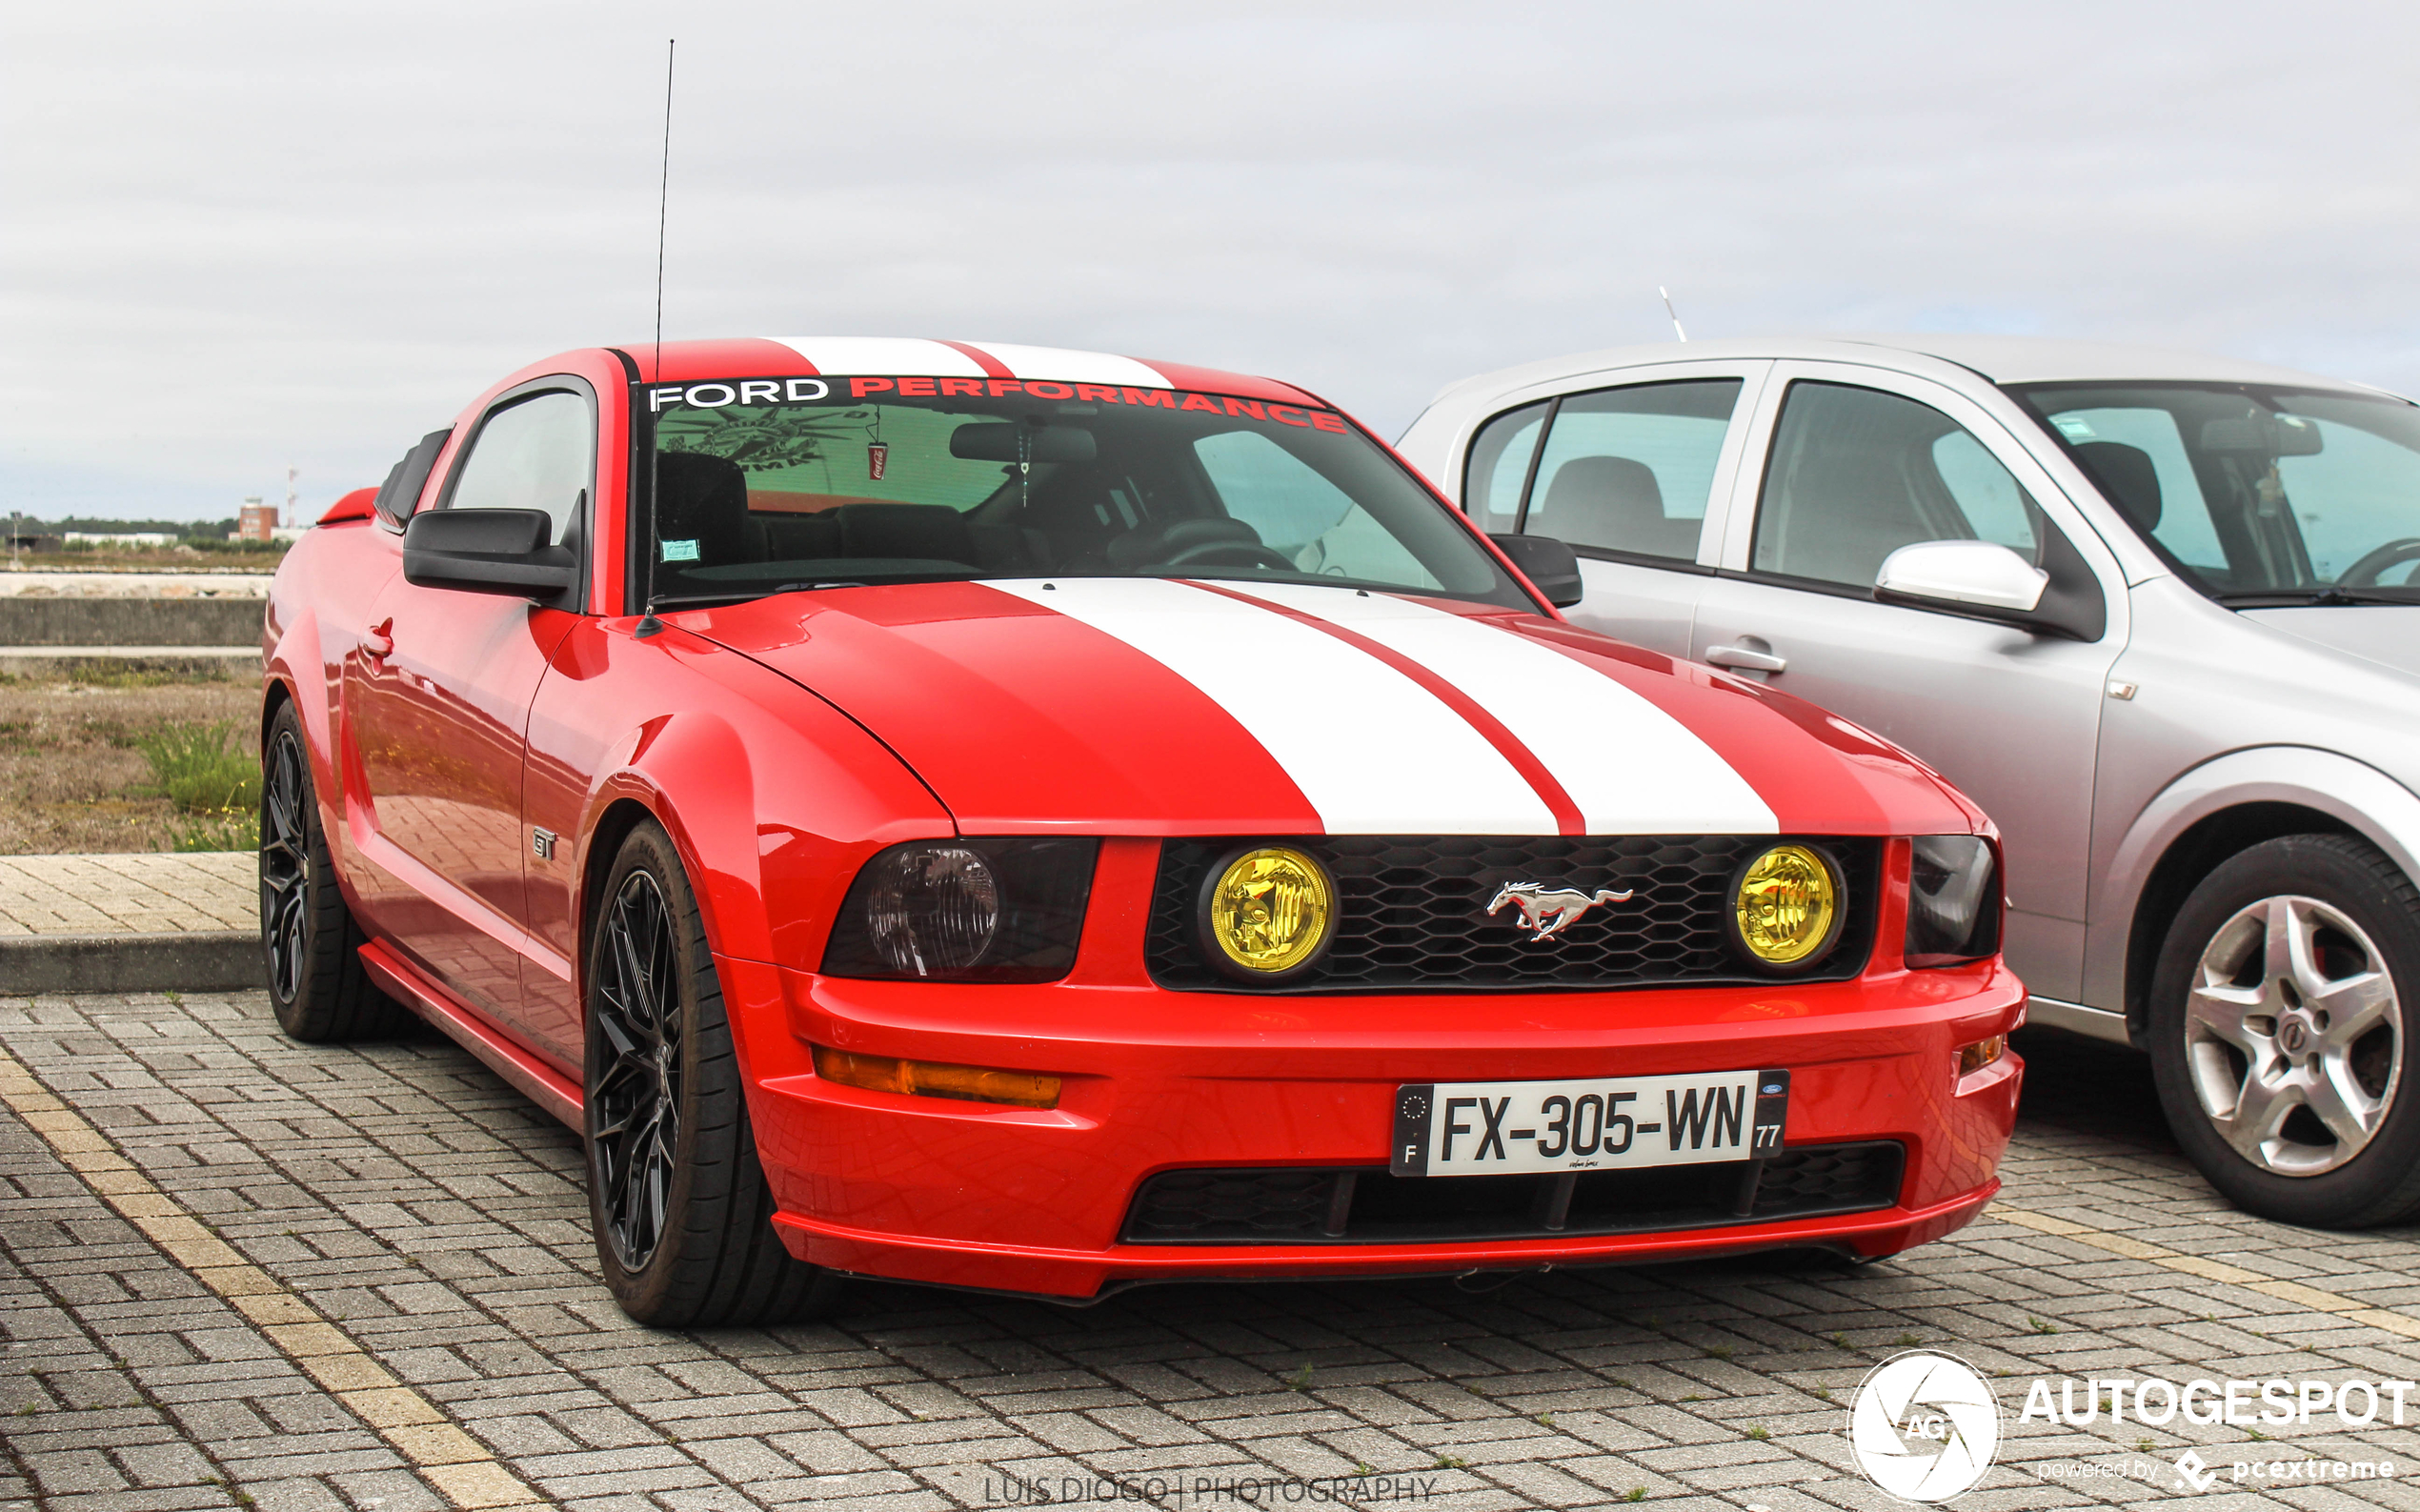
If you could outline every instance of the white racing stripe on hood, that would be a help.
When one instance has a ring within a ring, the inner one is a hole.
[[[792,349],[822,374],[899,374],[982,377],[985,370],[970,356],[938,341],[918,338],[832,336],[828,337],[768,338]]]
[[[1164,665],[1214,701],[1259,741],[1308,798],[1328,834],[1555,835],[1559,827],[1543,799],[1484,736],[1428,691],[1383,661],[1286,615],[1185,584],[1159,579],[1071,578],[987,582],[988,586],[1098,629]],[[1134,718],[1148,721],[1152,712],[1137,708]]]
[[[1336,588],[1254,583],[1234,585],[1241,592],[1337,623],[1418,662],[1457,687],[1503,724],[1560,781],[1583,814],[1591,834],[1770,834],[1779,831],[1776,816],[1749,783],[1699,736],[1644,696],[1614,679],[1509,630],[1405,599]]]

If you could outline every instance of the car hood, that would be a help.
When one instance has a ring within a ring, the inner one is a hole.
[[[1986,822],[1935,776],[1876,737],[1792,697],[1541,617],[1456,602],[1321,587],[1141,579],[1065,578],[829,589],[667,616],[683,628],[774,669],[845,712],[891,748],[949,808],[963,833],[1517,835],[1777,833],[1892,834],[1971,831]]]
[[[2243,618],[2405,674],[2420,675],[2420,606],[2382,605],[2313,606],[2239,611]]]

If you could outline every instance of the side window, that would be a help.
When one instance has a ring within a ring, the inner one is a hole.
[[[1462,498],[1466,512],[1483,533],[1507,534],[1517,530],[1523,493],[1550,406],[1543,401],[1493,417],[1475,434],[1466,457]]]
[[[2048,524],[2032,498],[1979,440],[1936,409],[1900,395],[1845,385],[1802,381],[1790,386],[1774,437],[1757,521],[1752,565],[1756,571],[1860,588],[1870,588],[1885,558],[1900,547],[1921,541],[1984,539],[2007,546],[2038,566]]]
[[[1573,545],[1686,562],[1695,560],[1721,449],[1743,385],[1737,378],[1641,385],[1565,396],[1556,411],[1537,467],[1522,528],[1524,533],[1560,538]]]
[[[457,474],[446,507],[454,509],[534,509],[545,511],[554,521],[553,541],[562,543],[581,493],[592,486],[594,430],[588,401],[572,393],[551,392],[525,398],[487,416]]]
[[[1238,430],[1203,437],[1194,443],[1194,452],[1229,515],[1251,526],[1263,545],[1308,574],[1442,587],[1400,540],[1324,476],[1262,433]]]

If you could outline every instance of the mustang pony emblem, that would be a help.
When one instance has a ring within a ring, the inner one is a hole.
[[[1570,889],[1548,889],[1537,882],[1512,882],[1502,885],[1484,912],[1491,918],[1509,903],[1519,911],[1520,926],[1533,931],[1532,939],[1543,939],[1562,932],[1591,908],[1601,904],[1624,901],[1633,897],[1633,891],[1600,890],[1593,895]]]

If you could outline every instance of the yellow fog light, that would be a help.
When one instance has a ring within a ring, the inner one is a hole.
[[[1245,851],[1228,860],[1208,887],[1201,904],[1202,930],[1220,958],[1219,963],[1240,974],[1264,978],[1298,970],[1313,960],[1330,937],[1336,915],[1334,886],[1324,870],[1310,855],[1288,847],[1262,847]]]
[[[1734,897],[1734,923],[1740,943],[1759,962],[1784,968],[1806,963],[1825,950],[1836,937],[1840,917],[1840,882],[1829,861],[1815,850],[1796,843],[1773,846],[1753,860],[1741,875]]]

